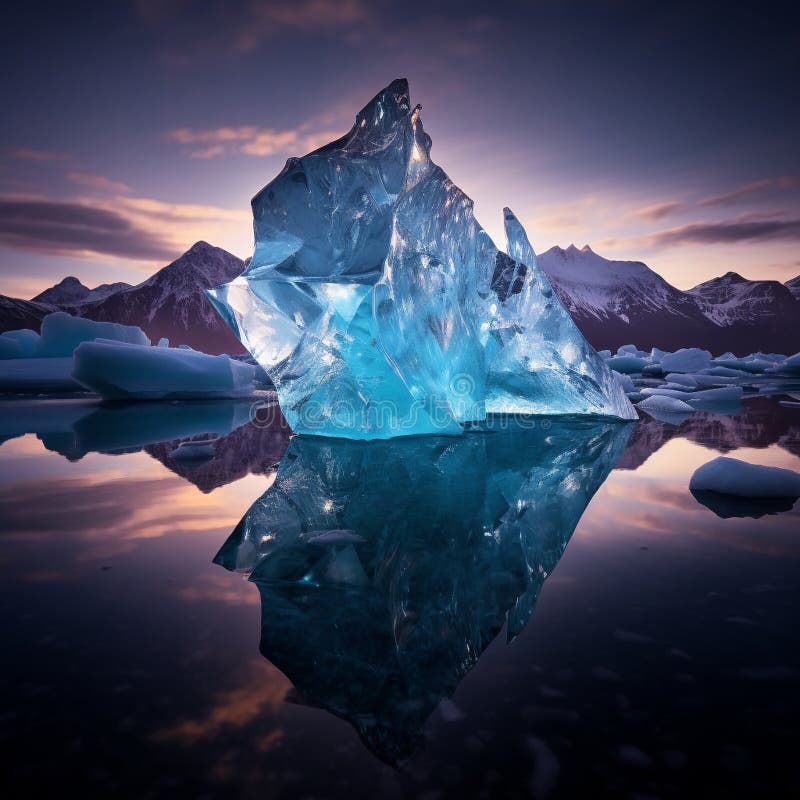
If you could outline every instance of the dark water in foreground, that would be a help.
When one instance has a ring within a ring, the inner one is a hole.
[[[748,401],[738,417],[699,413],[678,427],[651,419],[627,426],[551,420],[523,433],[489,432],[452,440],[427,439],[374,445],[293,440],[275,423],[250,424],[248,404],[156,404],[106,409],[81,401],[0,403],[0,642],[0,789],[5,797],[29,796],[31,791],[121,797],[561,797],[798,796],[796,753],[800,721],[800,651],[795,619],[800,585],[800,508],[769,514],[769,508],[729,508],[727,519],[696,500],[687,489],[692,471],[722,451],[756,463],[800,469],[800,412],[765,399]],[[181,461],[171,455],[180,440],[217,432],[213,459]]]

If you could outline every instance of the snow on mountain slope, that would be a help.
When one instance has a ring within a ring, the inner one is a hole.
[[[798,276],[786,282],[784,285],[793,295],[796,299],[800,300],[800,274]]]
[[[85,299],[90,294],[90,289],[81,283],[80,280],[73,276],[68,276],[63,279],[57,284],[43,291],[32,299],[35,302],[41,302],[56,305],[78,303]]]
[[[655,311],[697,318],[697,307],[682,292],[669,284],[642,262],[608,260],[598,255],[587,245],[580,250],[571,244],[566,250],[556,246],[537,257],[539,263],[556,287],[569,309],[600,318],[629,316],[629,311],[639,315]]]
[[[672,286],[642,262],[609,260],[597,255],[587,245],[580,250],[571,244],[566,250],[555,246],[538,257],[538,261],[583,333],[597,349],[616,348],[629,342],[645,349],[655,346],[667,350],[698,345],[717,351],[750,352],[756,342],[760,349],[791,353],[800,349],[800,336],[794,323],[800,308],[789,288],[774,281],[749,281],[734,273],[703,283],[686,293]]]
[[[701,312],[695,299],[673,287],[642,262],[608,260],[593,252],[588,245],[581,249],[571,245],[566,249],[554,247],[537,257],[539,264],[548,276],[560,298],[590,342],[597,348],[615,348],[630,342],[646,349],[655,346],[667,349],[689,346],[697,342],[706,342],[716,327]]]
[[[720,326],[727,327],[740,323],[750,325],[764,322],[770,318],[786,319],[796,310],[797,303],[790,290],[778,281],[760,280],[748,280],[734,272],[729,272],[724,275],[699,284],[686,292],[697,298],[700,309],[707,317]]]
[[[41,321],[45,316],[59,309],[55,306],[45,303],[14,298],[0,295],[0,332],[27,328],[39,332]]]
[[[204,290],[232,280],[244,270],[244,262],[227,251],[200,241],[173,262],[139,285],[116,292],[96,302],[85,302],[76,307],[76,313],[96,320],[113,321],[141,327],[155,341],[162,337],[169,338],[173,345],[184,343],[208,353],[242,353],[244,348],[221,319],[204,294]]]
[[[131,288],[130,284],[120,282],[109,284],[101,284],[94,289],[90,289],[82,284],[80,280],[72,276],[68,276],[57,284],[45,290],[34,298],[33,302],[41,302],[61,306],[72,306],[87,302],[94,302],[105,298],[119,291]]]

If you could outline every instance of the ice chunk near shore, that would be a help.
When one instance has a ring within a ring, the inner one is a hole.
[[[719,493],[747,497],[800,497],[800,473],[787,469],[756,465],[722,455],[699,467],[694,473],[690,481],[690,490],[695,491],[714,491]]]
[[[256,246],[249,268],[231,283],[208,292],[216,308],[274,382],[284,415],[295,432],[366,440],[418,434],[461,434],[463,423],[481,421],[493,413],[589,413],[633,419],[635,412],[602,360],[584,340],[537,265],[524,231],[510,212],[505,215],[510,255],[500,252],[473,216],[473,203],[430,158],[431,141],[423,128],[418,107],[411,108],[407,82],[399,79],[378,94],[357,116],[353,128],[342,138],[301,158],[290,158],[282,172],[252,200]]]
[[[673,414],[693,414],[694,410],[691,405],[676,397],[663,394],[653,394],[646,396],[636,407],[649,412],[659,412]]]
[[[100,339],[138,345],[150,346],[151,342],[144,332],[138,327],[109,322],[100,322],[72,316],[64,312],[56,312],[45,317],[42,321],[41,332],[36,349],[35,357],[70,357],[77,346],[82,342]]]
[[[607,360],[606,364],[614,371],[625,374],[641,373],[649,364],[648,360],[639,356],[622,353],[614,356]]]
[[[213,356],[186,349],[146,346],[115,341],[99,340],[81,343],[75,351],[73,379],[108,400],[142,399],[236,398],[252,394],[255,389],[253,366],[222,356]]]
[[[756,465],[728,457],[719,457],[697,468],[691,479],[689,488],[695,499],[722,518],[741,517],[758,518],[766,514],[773,514],[791,510],[800,494],[800,474],[788,469]]]
[[[40,341],[40,335],[35,331],[28,329],[21,329],[3,332],[0,336],[0,359],[21,358],[31,358],[36,356]]]
[[[698,372],[711,366],[711,353],[707,351],[696,348],[684,348],[671,353],[664,353],[660,361],[661,367],[665,373],[687,373]]]

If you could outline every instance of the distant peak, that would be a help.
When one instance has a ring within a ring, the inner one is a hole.
[[[83,285],[77,277],[73,276],[67,276],[60,281],[56,286],[74,286]]]
[[[192,246],[187,252],[195,252],[203,250],[213,249],[213,246],[203,240],[199,240],[194,244]]]
[[[591,247],[587,244],[586,244],[581,248],[581,252],[588,253],[592,253],[594,252]]]
[[[743,282],[747,280],[742,276],[734,271],[729,271],[722,276],[722,278],[731,281]]]

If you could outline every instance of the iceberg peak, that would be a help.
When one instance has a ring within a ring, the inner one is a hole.
[[[481,423],[490,414],[578,413],[635,419],[635,412],[611,373],[577,329],[539,267],[524,230],[509,208],[504,210],[509,253],[500,251],[474,217],[473,201],[430,159],[431,141],[422,124],[420,104],[412,108],[406,79],[394,80],[358,113],[349,134],[305,156],[289,160],[281,173],[252,199],[256,248],[246,271],[232,282],[208,292],[213,304],[274,382],[283,413],[296,433],[367,439],[422,434],[460,434],[464,424]]]

